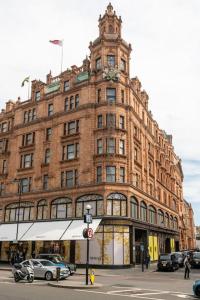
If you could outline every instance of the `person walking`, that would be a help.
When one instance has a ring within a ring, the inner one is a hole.
[[[148,251],[145,258],[145,262],[146,268],[147,270],[149,268],[150,260],[150,256]]]
[[[190,266],[191,268],[190,264],[188,255],[187,255],[184,260],[184,266],[185,270],[184,275],[184,279],[189,279],[190,271]]]

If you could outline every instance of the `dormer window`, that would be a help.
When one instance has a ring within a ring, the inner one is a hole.
[[[68,80],[64,82],[64,91],[68,91],[70,88],[70,84],[69,80]]]
[[[115,56],[113,55],[108,55],[107,58],[107,62],[108,66],[113,67],[115,67]]]
[[[97,72],[99,70],[101,70],[101,57],[100,57],[96,59],[96,68]]]
[[[35,101],[39,101],[41,96],[40,93],[40,91],[36,91],[38,92],[35,92]]]

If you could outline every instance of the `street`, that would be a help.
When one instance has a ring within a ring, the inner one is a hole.
[[[122,299],[128,298],[154,300],[163,300],[194,299],[192,292],[192,285],[195,280],[200,278],[200,270],[192,270],[191,279],[187,280],[183,280],[183,268],[173,273],[169,272],[156,272],[153,270],[142,273],[140,269],[125,269],[121,270],[96,270],[100,276],[96,276],[96,282],[101,283],[103,287],[96,289],[91,289],[87,290],[83,289],[69,289],[52,287],[48,286],[48,282],[44,280],[36,280],[31,284],[25,282],[15,283],[12,277],[11,271],[0,271],[0,300],[9,300],[13,299],[20,300],[53,299],[57,298],[78,299],[97,299],[111,300],[115,298]],[[84,282],[85,278],[84,275],[78,275],[78,274],[66,280],[81,282]]]

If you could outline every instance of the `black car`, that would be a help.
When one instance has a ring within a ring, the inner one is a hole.
[[[200,267],[200,252],[193,252],[190,260],[190,263],[192,267]]]
[[[55,265],[58,264],[58,265],[63,264],[63,266],[65,266],[69,268],[70,274],[71,275],[73,275],[76,271],[76,265],[65,261],[64,260],[60,254],[39,254],[37,257],[37,259],[44,259],[49,260],[55,264]]]
[[[157,265],[157,270],[160,271],[164,270],[169,271],[174,271],[178,269],[179,268],[179,264],[177,260],[175,255],[173,254],[160,254]]]

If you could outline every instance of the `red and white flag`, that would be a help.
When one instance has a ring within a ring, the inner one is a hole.
[[[49,40],[49,42],[55,45],[57,45],[62,47],[63,45],[63,41],[61,40]]]

